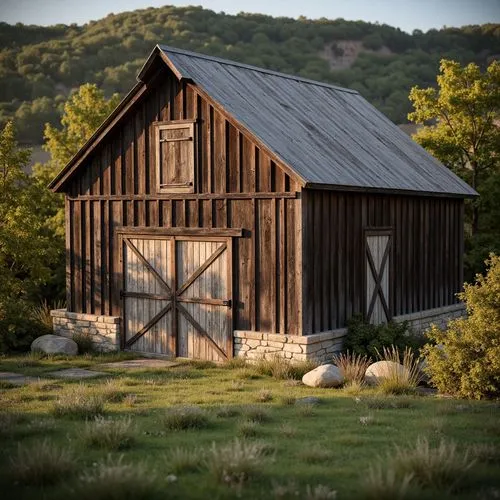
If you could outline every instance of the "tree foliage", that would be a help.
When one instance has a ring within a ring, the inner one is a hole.
[[[423,352],[427,360],[427,370],[433,384],[442,392],[462,397],[479,399],[500,396],[500,257],[492,254],[487,262],[487,272],[485,276],[477,275],[475,284],[466,284],[460,297],[466,304],[468,318],[450,321],[446,330],[441,330],[434,325],[427,334],[433,343],[425,346]]]
[[[476,64],[461,65],[454,61],[442,60],[437,81],[437,88],[413,88],[409,96],[415,110],[407,116],[416,123],[424,125],[414,136],[415,140],[428,150],[437,158],[475,188],[481,197],[468,205],[467,220],[470,234],[467,243],[467,278],[472,278],[490,251],[500,251],[500,224],[498,218],[500,209],[500,62],[494,60],[483,73]]]
[[[59,167],[64,166],[78,151],[119,102],[119,94],[114,94],[109,100],[105,98],[103,91],[97,88],[96,84],[84,84],[65,103],[60,130],[47,123],[44,136],[46,140],[45,149],[50,153],[52,161]]]
[[[32,102],[45,97],[53,104],[53,109],[59,117],[62,111],[58,106],[62,99],[67,99],[72,89],[88,82],[96,84],[108,97],[115,92],[123,94],[132,87],[136,74],[154,45],[161,43],[325,81],[359,89],[363,95],[397,123],[403,123],[410,108],[407,96],[412,85],[431,86],[441,57],[447,57],[463,63],[475,62],[481,65],[500,52],[500,30],[497,25],[474,26],[417,32],[411,35],[387,25],[377,25],[356,21],[278,17],[245,13],[229,15],[192,6],[184,7],[165,6],[113,15],[82,26],[57,26],[49,27],[0,24],[0,90],[0,122],[12,118],[23,103],[35,112],[30,127],[22,128],[21,140],[40,144],[44,122],[57,122],[57,116],[47,119],[46,107],[33,108]],[[331,56],[342,56],[338,43],[344,41],[361,43],[361,52],[349,67],[330,65]]]
[[[57,254],[39,211],[40,196],[35,184],[25,172],[25,168],[30,159],[30,151],[18,148],[12,122],[8,122],[0,133],[0,350],[16,347],[25,340],[17,337],[17,328],[22,322],[22,330],[34,335],[34,329],[29,323],[26,305],[37,287],[46,283],[51,274],[50,264],[55,260]]]

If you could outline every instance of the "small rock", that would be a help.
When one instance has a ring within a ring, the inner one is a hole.
[[[61,336],[49,334],[50,335],[44,335],[37,338],[31,343],[31,351],[40,351],[47,354],[63,354],[72,356],[78,354],[78,346],[74,340]]]
[[[326,364],[320,366],[305,374],[302,379],[302,382],[306,385],[313,387],[324,387],[322,388],[336,387],[341,386],[344,380],[341,371],[334,365],[330,364]]]
[[[307,397],[305,397],[297,399],[295,403],[297,405],[317,405],[321,403],[321,399],[317,397],[311,396]]]
[[[394,373],[404,373],[407,369],[402,365],[392,361],[379,361],[372,364],[366,369],[365,376],[365,380],[368,385],[374,385],[378,384],[381,380],[389,376]]]

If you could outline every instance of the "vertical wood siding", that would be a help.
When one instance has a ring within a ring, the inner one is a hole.
[[[122,281],[118,243],[113,230],[118,226],[244,228],[244,236],[234,241],[234,328],[239,329],[300,334],[301,292],[297,275],[300,265],[300,234],[296,227],[300,222],[300,199],[258,197],[262,194],[299,191],[299,186],[269,156],[238,130],[196,92],[196,87],[186,83],[181,84],[166,69],[155,85],[131,109],[70,181],[66,203],[68,304],[71,311],[110,315],[121,315],[120,289]],[[176,194],[174,199],[166,195],[157,195],[153,122],[174,119],[197,119],[197,151],[195,162],[195,196]],[[226,197],[227,193],[245,195],[238,199]]]
[[[302,195],[303,241],[303,290],[304,304],[303,333],[308,334],[343,327],[347,319],[355,313],[363,313],[366,293],[365,280],[364,229],[369,228],[392,228],[393,237],[390,276],[390,309],[395,316],[457,303],[455,294],[460,291],[463,281],[462,267],[463,243],[463,200],[439,198],[345,193],[305,190]]]

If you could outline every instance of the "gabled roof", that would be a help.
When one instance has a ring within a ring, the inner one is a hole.
[[[302,182],[305,187],[416,193],[441,196],[477,196],[476,192],[456,175],[441,164],[355,91],[218,58],[207,56],[158,44],[137,77],[146,82],[154,61],[160,57],[179,78],[191,81],[214,101],[228,114],[257,138],[266,148],[280,159]],[[66,169],[71,167],[73,159],[50,186],[55,187]]]

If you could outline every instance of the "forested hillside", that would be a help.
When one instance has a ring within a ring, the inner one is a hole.
[[[20,140],[25,143],[41,144],[44,122],[57,123],[60,117],[62,104],[73,89],[86,82],[96,83],[108,95],[118,92],[123,94],[133,85],[136,73],[155,44],[163,43],[342,85],[358,90],[396,123],[404,123],[410,107],[408,96],[411,86],[433,86],[440,59],[444,57],[463,63],[474,61],[484,68],[492,59],[500,57],[500,25],[471,26],[458,29],[429,30],[426,34],[416,30],[412,35],[386,25],[323,19],[319,20],[280,18],[251,14],[226,15],[197,7],[176,8],[167,6],[108,16],[104,19],[81,26],[74,25],[46,27],[0,24],[0,128],[9,117],[14,116]]]

